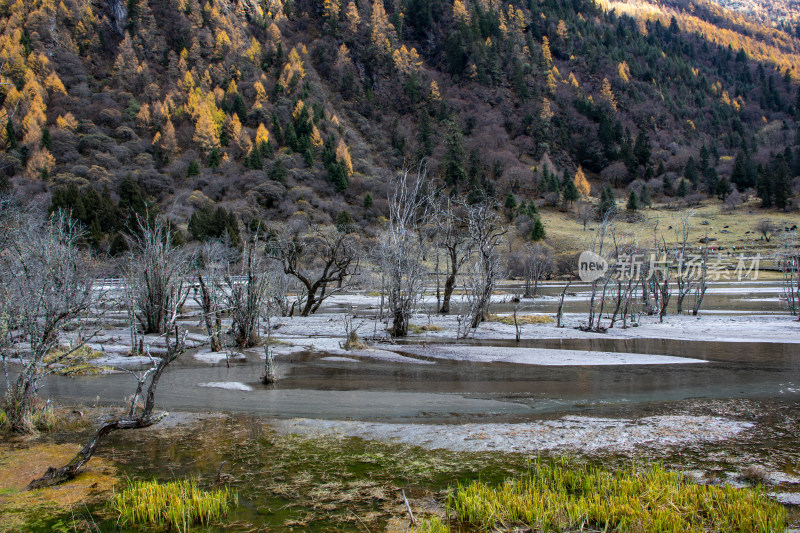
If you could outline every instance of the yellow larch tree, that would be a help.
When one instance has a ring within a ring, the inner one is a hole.
[[[220,147],[218,130],[208,106],[204,105],[200,107],[195,127],[195,132],[193,137],[193,141],[199,144],[202,150],[207,154]]]
[[[441,94],[438,85],[435,80],[432,80],[429,87],[428,96],[429,100],[433,102],[437,102],[441,101]]]
[[[620,80],[624,83],[628,83],[630,80],[630,70],[629,66],[626,61],[623,61],[618,64],[618,73]]]
[[[558,23],[556,32],[558,37],[563,41],[567,41],[569,38],[569,33],[566,24],[562,18]]]
[[[346,144],[342,138],[339,138],[337,145],[335,154],[337,162],[341,163],[344,167],[346,171],[348,176],[353,174],[353,167],[349,148]]]
[[[397,70],[407,75],[417,71],[422,63],[415,48],[407,49],[404,44],[400,48],[395,50],[392,55],[393,62]]]
[[[55,166],[55,160],[51,153],[45,148],[42,148],[35,150],[28,160],[26,167],[26,174],[29,179],[36,179],[48,176]]]
[[[586,198],[590,195],[591,187],[588,181],[585,176],[582,166],[579,165],[575,175],[573,181],[581,197]]]
[[[469,24],[470,20],[470,16],[462,0],[454,0],[453,7],[453,19],[458,23]]]
[[[77,129],[78,125],[78,121],[71,112],[67,112],[66,114],[57,118],[56,123],[58,128],[69,131],[73,131]]]
[[[372,9],[370,18],[371,30],[371,42],[384,53],[390,53],[393,47],[393,40],[394,28],[389,21],[388,17],[384,9],[383,0],[374,0],[372,4]]]
[[[613,110],[617,110],[617,104],[615,96],[612,90],[611,85],[608,79],[604,78],[602,82],[601,93],[601,97]]]
[[[174,155],[177,151],[178,146],[174,126],[170,118],[168,116],[164,125],[162,128],[161,133],[160,146],[167,154]]]
[[[264,144],[268,144],[270,139],[268,130],[262,122],[258,127],[256,133],[255,143],[256,147],[260,148]]]
[[[262,53],[262,48],[259,42],[253,37],[250,42],[250,45],[246,51],[245,54],[248,60],[258,67],[260,66]]]
[[[345,43],[342,43],[338,49],[336,63],[337,68],[342,68],[347,66],[351,64],[351,60],[349,50]]]
[[[148,103],[144,103],[137,114],[136,119],[137,126],[141,128],[149,128],[151,124],[151,120],[150,107]]]
[[[226,120],[224,125],[226,133],[229,139],[238,144],[242,131],[242,125],[237,113],[233,113],[232,115],[226,116]]]
[[[548,123],[550,122],[554,115],[551,107],[551,103],[549,99],[543,98],[540,114],[540,118],[543,122]]]
[[[281,42],[282,36],[278,25],[272,22],[267,29],[267,34],[268,38],[273,45],[276,45]]]
[[[552,64],[553,60],[548,37],[544,36],[542,39],[542,56],[544,64],[548,69]]]
[[[67,95],[66,89],[58,75],[54,72],[51,72],[49,76],[45,80],[44,84],[48,91],[52,94],[60,94]]]
[[[355,34],[358,30],[359,25],[361,21],[360,15],[357,7],[354,1],[350,1],[346,8],[345,17],[347,21],[347,25],[349,32]]]
[[[284,68],[280,77],[280,83],[285,87],[289,87],[294,79],[297,82],[301,81],[305,75],[305,71],[301,57],[297,47],[294,47],[290,52],[288,56],[288,60]]]
[[[312,125],[312,130],[310,136],[311,141],[313,145],[318,148],[323,146],[324,141],[316,125]]]
[[[334,22],[338,20],[339,15],[341,8],[341,4],[340,0],[323,0],[323,11],[324,15],[329,21]]]
[[[305,106],[303,100],[298,100],[293,110],[293,111],[292,115],[294,120],[297,121],[300,117],[303,110]]]

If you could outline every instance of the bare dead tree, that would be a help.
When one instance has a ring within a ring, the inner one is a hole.
[[[770,242],[770,239],[777,229],[774,223],[770,220],[764,219],[757,222],[753,229],[762,235],[766,242]]]
[[[591,288],[588,315],[588,322],[585,328],[588,330],[600,331],[600,323],[605,303],[606,291],[611,279],[611,272],[607,271],[604,275],[592,281]],[[592,245],[591,251],[602,257],[606,250],[607,242],[613,230],[613,215],[606,215],[598,226]],[[599,297],[598,296],[598,291],[602,291]]]
[[[478,284],[475,288],[477,292],[477,310],[471,318],[471,325],[474,330],[487,317],[490,301],[497,281],[502,278],[502,263],[499,249],[503,241],[503,237],[508,231],[496,209],[496,205],[488,202],[484,202],[470,207],[468,211],[469,230],[476,256],[476,262],[480,275],[472,282]]]
[[[552,274],[555,264],[551,247],[539,243],[525,246],[524,255],[525,289],[522,297],[529,298],[534,298],[538,293],[539,281]]]
[[[465,267],[465,274],[462,278],[462,288],[463,300],[457,318],[457,324],[456,335],[457,339],[466,339],[473,335],[476,331],[477,325],[473,326],[475,317],[482,314],[482,298],[484,279],[484,273],[477,258],[473,258]]]
[[[456,200],[448,196],[443,196],[438,202],[434,214],[436,230],[437,248],[443,248],[447,261],[447,270],[439,313],[446,314],[450,312],[450,302],[459,271],[470,258],[474,241],[470,236],[468,230],[468,221],[465,213],[466,209],[465,204],[462,200]]]
[[[571,280],[567,282],[567,283],[561,293],[557,310],[557,327],[559,328],[563,327],[563,312],[564,300],[568,289],[571,283]]]
[[[267,250],[271,257],[281,262],[285,273],[297,279],[304,289],[305,301],[300,312],[301,316],[308,316],[317,311],[325,299],[344,288],[345,282],[358,271],[361,248],[359,236],[349,228],[314,228],[297,230],[281,227],[268,242]]]
[[[698,258],[699,262],[697,266],[695,276],[697,280],[694,288],[692,308],[692,315],[697,316],[699,313],[707,289],[708,269],[709,254],[708,245],[708,239],[706,235],[705,244]]]
[[[609,329],[613,328],[620,317],[623,322],[623,328],[627,327],[627,318],[632,312],[632,306],[634,295],[638,293],[638,286],[642,282],[641,261],[643,254],[638,246],[634,235],[628,235],[620,240],[615,233],[614,236],[615,273],[616,293],[613,298],[615,305],[609,324]]]
[[[388,200],[389,208],[389,219],[386,229],[382,232],[378,249],[379,263],[386,279],[387,302],[392,318],[391,334],[396,337],[407,336],[410,318],[416,309],[422,295],[427,274],[424,260],[427,243],[423,233],[417,229],[427,225],[430,219],[430,204],[427,193],[427,174],[424,165],[420,164],[414,176],[407,168],[400,172],[393,178]]]
[[[162,220],[150,221],[145,217],[139,217],[138,222],[139,227],[129,239],[130,252],[127,257],[127,264],[125,268],[126,288],[130,305],[129,311],[135,318],[143,334],[165,333],[170,309],[182,306],[189,292],[189,286],[186,280],[190,263],[187,252],[173,243],[170,228]],[[135,345],[131,348],[137,350]]]
[[[692,290],[697,280],[693,269],[689,268],[689,255],[690,251],[689,244],[689,237],[691,226],[691,219],[694,214],[693,210],[682,215],[680,225],[675,227],[676,247],[674,254],[674,261],[676,265],[676,303],[677,301],[676,314],[681,315],[683,308],[683,302],[685,298]]]
[[[796,233],[789,234],[782,240],[781,247],[776,258],[780,270],[782,275],[782,282],[783,294],[786,301],[789,312],[800,320],[800,245]]]
[[[596,211],[594,207],[587,202],[581,201],[578,207],[577,212],[577,216],[578,220],[582,223],[584,232],[586,229],[587,223],[595,219],[596,217]]]
[[[174,327],[174,338],[170,340],[170,334],[166,334],[166,352],[157,362],[152,358],[153,367],[138,377],[136,389],[126,416],[118,417],[112,417],[104,421],[78,453],[65,465],[58,468],[52,467],[48,468],[44,475],[30,482],[27,489],[31,490],[60,484],[74,478],[80,468],[89,461],[99,446],[103,438],[114,431],[146,428],[155,424],[164,418],[167,413],[154,413],[156,387],[165,369],[185,351],[185,344],[186,332],[181,333],[177,327]],[[144,390],[146,384],[145,404],[142,409],[138,412],[138,401]],[[174,317],[167,322],[169,326],[174,325]]]
[[[237,265],[230,266],[224,280],[227,288],[227,307],[230,311],[232,318],[232,327],[236,344],[240,349],[255,346],[259,343],[258,327],[259,322],[269,298],[270,278],[270,267],[267,263],[267,258],[261,251],[258,233],[249,237],[244,243],[241,258]]]
[[[75,355],[87,340],[82,333],[84,321],[93,301],[91,258],[77,246],[82,236],[76,223],[63,213],[57,213],[48,219],[32,214],[4,220],[4,246],[0,254],[0,344],[6,383],[5,406],[13,430],[19,432],[33,431],[32,420],[37,392],[41,379],[66,363],[76,364]],[[72,346],[56,355],[52,353],[62,339],[62,333],[69,327],[77,330],[77,337]],[[23,365],[13,382],[9,378],[6,360],[11,358],[19,358]]]
[[[203,321],[210,343],[210,347],[213,352],[222,351],[224,347],[223,322],[222,315],[226,308],[225,277],[234,254],[233,250],[223,242],[217,241],[211,241],[200,246],[195,257],[196,261],[196,285],[193,289],[193,298],[200,307]]]

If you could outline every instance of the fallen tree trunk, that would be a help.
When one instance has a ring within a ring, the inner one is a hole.
[[[152,413],[154,407],[156,388],[161,375],[166,367],[185,351],[185,333],[181,336],[176,326],[175,331],[175,340],[171,343],[167,337],[167,352],[164,356],[155,366],[139,377],[136,392],[132,399],[128,416],[105,421],[78,453],[65,465],[59,468],[49,467],[42,477],[33,480],[27,485],[27,490],[43,488],[60,484],[70,480],[76,476],[80,468],[89,461],[97,449],[102,439],[107,435],[118,430],[140,429],[154,425],[165,417],[168,413]],[[136,404],[148,378],[150,377],[145,404],[141,413],[136,415]]]

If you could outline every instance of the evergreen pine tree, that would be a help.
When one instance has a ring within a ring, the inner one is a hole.
[[[641,206],[646,207],[651,207],[652,201],[650,193],[649,188],[646,183],[644,183],[640,192],[639,202]]]
[[[673,196],[674,192],[672,181],[666,174],[664,174],[662,180],[663,187],[663,191],[664,195],[669,196]]]
[[[628,212],[637,212],[639,205],[637,196],[635,191],[631,190],[627,204],[626,208]]]
[[[686,196],[688,193],[688,187],[687,180],[683,178],[681,178],[677,191],[677,196],[682,198]]]
[[[580,199],[580,194],[572,179],[567,179],[564,184],[563,195],[563,199],[566,205],[570,206],[576,201]]]
[[[730,182],[727,178],[722,178],[717,181],[715,191],[719,199],[724,201],[727,197],[732,191],[732,188]]]
[[[506,197],[504,206],[507,210],[512,211],[517,207],[517,201],[513,193],[509,192]]]
[[[541,220],[538,216],[534,220],[531,230],[531,240],[535,241],[539,241],[545,239],[546,235],[545,229]]]
[[[616,211],[616,202],[613,191],[610,186],[606,186],[601,192],[600,201],[597,208],[598,219],[602,221],[613,215]]]
[[[694,158],[690,156],[688,160],[684,171],[684,175],[686,179],[690,182],[693,187],[696,187],[699,182],[699,174],[698,170],[697,165]]]
[[[450,121],[447,126],[448,130],[444,141],[445,151],[442,162],[443,176],[446,184],[452,187],[456,187],[461,183],[465,182],[467,176],[464,167],[465,152],[464,151],[462,134],[459,125],[454,121]]]

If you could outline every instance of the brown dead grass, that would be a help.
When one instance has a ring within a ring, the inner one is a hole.
[[[433,332],[442,331],[443,327],[436,325],[431,324],[419,325],[409,324],[409,332],[416,334],[420,334],[426,332]]]
[[[518,314],[517,317],[517,324],[521,325],[544,324],[554,323],[555,321],[552,317],[545,315],[540,315]],[[493,314],[488,317],[488,321],[493,322],[499,322],[508,325],[514,325],[515,323],[513,315],[499,315]]]
[[[75,444],[37,444],[21,448],[4,444],[0,446],[0,514],[3,518],[0,522],[0,532],[19,531],[25,522],[33,518],[40,518],[45,514],[56,514],[104,500],[110,495],[117,480],[116,471],[112,462],[101,458],[94,457],[73,480],[62,485],[34,491],[26,491],[25,488],[30,481],[41,476],[51,466],[61,466],[70,460],[81,447]]]

